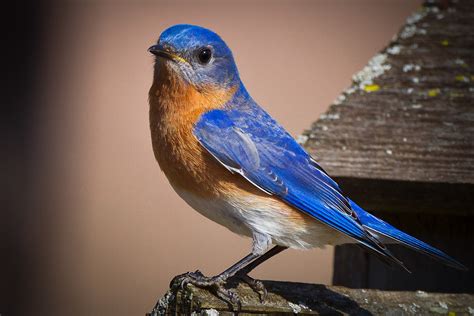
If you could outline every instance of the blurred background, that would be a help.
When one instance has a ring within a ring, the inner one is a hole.
[[[419,7],[421,1],[391,0],[247,1],[95,1],[44,1],[12,6],[4,23],[8,48],[3,50],[5,66],[4,104],[7,111],[2,125],[3,187],[3,206],[0,215],[0,315],[34,314],[39,315],[143,315],[166,290],[173,275],[199,268],[208,275],[217,274],[249,252],[251,241],[237,236],[203,217],[189,207],[173,192],[154,159],[149,135],[147,93],[151,83],[153,58],[146,50],[166,27],[178,23],[198,24],[212,29],[219,33],[232,49],[243,80],[252,96],[295,136],[311,125],[345,87],[350,84],[352,75],[363,67],[374,54],[385,46],[411,12]],[[252,274],[256,278],[331,284],[333,248],[323,250],[287,251],[265,263]]]

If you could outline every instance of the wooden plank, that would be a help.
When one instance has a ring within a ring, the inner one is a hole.
[[[409,17],[399,33],[383,51],[375,56],[364,70],[354,76],[354,82],[303,136],[305,146],[329,173],[335,177],[444,183],[474,184],[474,2],[467,0],[449,2],[444,1],[441,9],[434,5],[428,6]],[[471,188],[468,195],[474,193]]]
[[[388,245],[389,249],[411,270],[411,274],[401,269],[388,266],[362,248],[355,245],[347,245],[337,246],[335,250],[334,263],[333,284],[356,288],[369,288],[385,290],[421,290],[433,292],[454,293],[474,293],[474,242],[474,233],[472,228],[474,224],[474,217],[447,216],[440,214],[419,214],[413,213],[374,213],[379,217],[412,235],[447,253],[469,267],[470,271],[462,271],[451,268],[427,256],[400,245]]]
[[[389,292],[376,290],[352,289],[342,287],[311,284],[269,281],[263,281],[269,292],[267,300],[262,304],[257,294],[244,284],[238,284],[236,290],[242,300],[242,307],[239,315],[277,314],[282,315],[300,314],[305,315],[431,315],[435,314],[452,315],[472,315],[474,311],[474,294],[450,294],[428,293],[420,291],[412,292]],[[174,294],[169,292],[160,300],[155,308],[147,315],[154,316],[168,314],[184,314],[188,315],[194,313],[204,315],[232,315],[233,311],[227,304],[206,290],[189,286],[184,290],[180,290]]]
[[[474,215],[474,184],[428,182],[374,179],[353,178],[347,177],[333,177],[340,186],[345,194],[350,197],[367,211],[380,213],[406,213],[429,214],[445,214],[453,216],[470,216]]]

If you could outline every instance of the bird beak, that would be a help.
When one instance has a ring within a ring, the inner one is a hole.
[[[158,57],[162,57],[173,61],[184,62],[186,62],[186,60],[180,56],[177,55],[163,49],[162,49],[160,45],[152,45],[148,50],[149,52]]]

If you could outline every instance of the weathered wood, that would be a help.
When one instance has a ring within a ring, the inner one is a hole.
[[[334,177],[347,196],[351,197],[359,204],[368,210],[379,213],[395,213],[400,214],[405,213],[428,214],[442,214],[454,216],[470,216],[474,215],[474,184],[425,182],[394,180],[374,179],[351,177]],[[367,165],[367,169],[371,170],[371,165]]]
[[[342,245],[335,248],[333,284],[356,288],[371,288],[387,290],[416,290],[420,289],[431,292],[456,293],[474,293],[474,273],[452,269],[427,256],[401,246],[389,245],[390,250],[411,270],[411,274],[397,268],[388,266],[372,255],[354,245]],[[379,214],[386,221],[436,247],[442,249],[461,262],[472,268],[473,264],[474,244],[474,234],[471,229],[474,225],[474,217],[461,217],[427,214],[420,215],[407,213],[403,214],[389,213]]]
[[[352,84],[302,137],[305,146],[340,185],[344,192],[364,208],[412,235],[445,251],[472,269],[474,265],[473,231],[474,199],[474,1],[461,0],[457,1],[427,1],[423,7],[408,18],[406,23],[385,49],[375,56],[363,70],[355,75]],[[365,287],[394,290],[420,289],[455,292],[474,291],[474,271],[461,272],[444,266],[404,248],[399,247],[393,251],[414,271],[413,275],[388,268],[355,245],[336,246],[333,284],[355,287]]]
[[[474,2],[467,0],[454,1],[444,10],[433,4],[425,7],[408,18],[400,32],[384,50],[373,58],[365,69],[354,76],[354,82],[314,124],[311,129],[303,133],[307,138],[305,145],[329,173],[335,177],[411,181],[435,183],[474,183]],[[474,191],[472,185],[469,190],[471,196]]]
[[[244,284],[239,284],[236,290],[242,300],[242,307],[239,315],[274,314],[331,315],[431,315],[435,314],[448,315],[474,315],[474,295],[466,294],[448,294],[428,293],[420,291],[412,292],[388,292],[376,290],[357,290],[341,287],[299,283],[264,281],[269,293],[267,300],[262,305],[257,294]],[[224,302],[206,290],[189,286],[184,290],[179,290],[175,296],[169,292],[161,299],[149,316],[155,316],[165,314],[187,314],[198,313],[206,315],[232,315],[232,309]]]

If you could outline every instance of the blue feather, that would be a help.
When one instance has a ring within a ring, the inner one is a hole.
[[[411,236],[401,231],[382,220],[365,211],[354,202],[350,200],[351,207],[357,214],[363,226],[371,231],[389,238],[397,242],[413,249],[431,256],[449,266],[462,270],[468,270],[465,266],[460,263],[443,252]]]
[[[157,43],[159,49],[180,57],[187,62],[175,62],[173,67],[178,67],[183,80],[201,91],[211,88],[227,91],[231,88],[238,87],[238,91],[223,108],[210,111],[202,115],[196,123],[193,132],[203,147],[231,172],[238,173],[263,191],[278,197],[282,200],[325,224],[350,237],[392,262],[404,266],[399,260],[394,257],[381,241],[383,236],[439,259],[445,263],[456,268],[465,269],[461,264],[440,251],[406,234],[366,212],[345,196],[337,184],[275,120],[253,101],[241,82],[231,50],[216,33],[199,26],[181,24],[170,27],[162,33]],[[206,63],[201,62],[196,56],[204,47],[212,51],[212,58]]]
[[[297,142],[269,115],[252,100],[242,85],[232,100],[221,109],[211,111],[203,114],[195,126],[194,133],[201,144],[220,162],[232,172],[236,172],[267,193],[274,195],[305,213],[359,242],[372,250],[406,269],[400,261],[394,257],[378,238],[377,234],[385,235],[413,248],[429,254],[454,267],[463,268],[463,266],[440,251],[398,230],[364,211],[344,196],[340,188]]]

